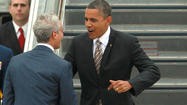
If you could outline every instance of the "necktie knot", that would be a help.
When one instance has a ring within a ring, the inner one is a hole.
[[[23,33],[23,29],[21,27],[17,30],[21,33]]]
[[[97,46],[101,46],[102,43],[98,40],[96,40],[96,44]]]

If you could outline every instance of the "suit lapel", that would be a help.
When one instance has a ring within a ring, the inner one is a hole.
[[[10,22],[7,29],[8,29],[6,32],[6,34],[9,39],[11,44],[14,45],[14,49],[16,50],[17,54],[21,53],[21,51],[18,40],[15,29],[13,26],[13,24],[14,23]]]
[[[103,55],[101,63],[101,73],[102,75],[102,70],[106,70],[104,68],[107,63],[108,63],[110,56],[111,50],[115,41],[116,35],[115,37],[114,31],[115,30],[111,29],[111,34],[110,32],[109,40]]]
[[[89,45],[88,43],[88,50],[89,54],[88,52],[89,55],[87,56],[91,59],[91,63],[94,64],[93,53],[93,40],[92,39],[88,39],[89,43],[88,41]]]
[[[84,46],[85,44],[85,49],[83,50],[87,51],[83,54],[87,54],[84,56],[88,58],[85,59],[91,59],[90,64],[87,64],[91,66],[90,68],[94,68],[92,69],[87,70],[89,71],[89,75],[93,77],[91,78],[96,78],[92,80],[98,80],[100,76],[97,74],[95,67],[95,65],[93,57],[93,40],[88,37],[87,38],[85,41]],[[109,41],[104,52],[103,57],[101,63],[101,76],[104,69],[105,70],[104,68],[106,64],[107,64],[109,60],[108,60],[110,57],[110,53],[112,48],[115,41],[115,37],[116,37],[115,35],[115,31],[111,29],[111,32],[109,37]]]
[[[84,48],[85,46],[84,50],[85,50],[84,56],[85,56],[87,60],[85,61],[90,61],[86,63],[89,63],[87,65],[91,66],[88,68],[91,68],[86,71],[84,72],[90,73],[87,75],[90,75],[90,78],[93,78],[92,81],[96,86],[98,81],[96,80],[100,79],[98,77],[97,71],[96,73],[95,65],[93,57],[93,40],[88,37],[85,38],[87,38],[84,44],[85,45]],[[87,34],[86,36],[88,36]]]

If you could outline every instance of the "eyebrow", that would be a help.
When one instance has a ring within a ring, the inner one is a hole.
[[[12,3],[13,7],[14,6],[22,5],[20,6],[26,6],[26,3]]]

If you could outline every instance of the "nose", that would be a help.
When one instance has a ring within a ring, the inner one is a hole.
[[[85,21],[85,26],[87,27],[91,27],[92,25],[89,21]]]
[[[17,8],[19,10],[23,7],[20,5],[18,5]]]

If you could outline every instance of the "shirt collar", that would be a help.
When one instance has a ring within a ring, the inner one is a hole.
[[[94,39],[94,44],[96,41],[97,40],[99,39],[101,43],[105,46],[107,46],[109,39],[109,37],[111,30],[109,25],[108,28],[106,32],[99,38]]]
[[[45,43],[37,43],[37,47],[39,45],[45,46],[49,48],[54,52],[54,48],[49,44]]]
[[[19,32],[19,30],[20,26],[19,26],[13,21],[12,21],[14,28],[16,32],[17,35]],[[27,30],[28,23],[27,23],[20,28],[22,28],[24,32],[24,35],[26,38]],[[18,35],[18,37],[19,37],[19,36]]]

